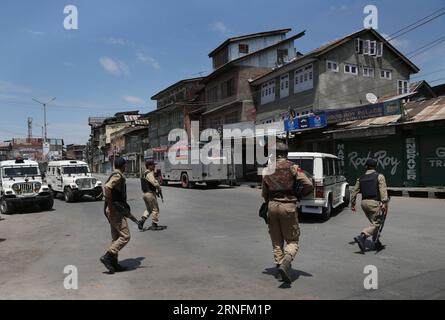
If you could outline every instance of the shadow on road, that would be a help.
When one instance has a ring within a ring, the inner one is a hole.
[[[0,238],[0,243],[6,241],[6,239],[2,238]]]
[[[146,258],[142,257],[137,257],[139,258],[131,258],[120,261],[120,264],[129,269],[126,271],[133,271],[141,267],[142,261]]]
[[[300,276],[308,277],[312,277],[313,275],[309,273],[299,270],[292,269],[291,271],[291,275],[292,281],[293,282],[299,279]],[[282,281],[280,275],[278,271],[278,268],[274,267],[272,268],[267,268],[261,273],[268,275],[274,276],[277,280]],[[292,287],[290,286],[292,285],[283,282],[279,287],[279,288],[284,289]]]

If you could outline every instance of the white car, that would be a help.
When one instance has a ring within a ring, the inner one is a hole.
[[[342,206],[347,207],[350,202],[350,194],[349,185],[343,173],[339,159],[334,155],[322,153],[292,152],[288,156],[289,160],[300,166],[302,169],[311,174],[315,182],[314,193],[302,199],[299,203],[299,211],[303,213],[307,213],[320,215],[325,220],[329,220],[333,210]]]
[[[92,196],[95,200],[99,201],[103,199],[103,194],[102,183],[91,175],[89,168],[87,163],[81,161],[71,160],[65,160],[61,161],[54,161],[48,163],[46,174],[46,180],[55,197],[59,194],[63,194],[66,202],[72,202],[86,195]]]
[[[33,161],[17,158],[16,160],[4,161],[0,162],[0,212],[3,214],[9,214],[13,213],[15,207],[30,203],[33,204],[38,204],[42,210],[48,211],[52,209],[53,205],[53,197],[48,186],[43,183],[38,163]]]

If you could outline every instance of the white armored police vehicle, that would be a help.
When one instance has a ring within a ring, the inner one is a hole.
[[[89,168],[87,163],[81,161],[71,160],[65,160],[61,161],[53,161],[48,163],[46,174],[46,180],[55,197],[60,193],[64,195],[64,200],[67,202],[72,202],[78,200],[86,195],[93,197],[95,200],[99,201],[103,199],[103,194],[102,183],[91,175]]]
[[[34,161],[25,160],[19,156],[16,160],[4,161],[0,162],[0,210],[2,214],[12,214],[16,206],[22,206],[26,204],[38,204],[42,210],[48,211],[52,209],[53,205],[53,197],[48,186],[43,183],[38,163]]]

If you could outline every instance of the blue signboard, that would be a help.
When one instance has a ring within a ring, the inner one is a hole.
[[[317,115],[314,115],[306,117],[299,117],[289,120],[290,119],[286,119],[284,122],[284,127],[286,132],[288,131],[292,131],[312,129],[321,128],[326,126],[327,125],[326,116],[325,114],[321,114]]]

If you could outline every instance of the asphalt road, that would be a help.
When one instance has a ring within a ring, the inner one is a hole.
[[[301,216],[301,249],[293,265],[295,282],[289,287],[275,279],[272,249],[265,223],[256,215],[261,202],[259,190],[246,187],[185,190],[172,186],[164,188],[166,203],[161,205],[161,225],[169,226],[167,230],[139,232],[136,226],[130,222],[132,238],[129,244],[121,253],[120,260],[132,270],[110,276],[99,261],[110,241],[110,231],[102,212],[103,202],[88,201],[68,204],[57,199],[52,212],[37,212],[30,210],[24,213],[4,217],[0,224],[0,299],[445,299],[445,272],[444,201],[433,199],[393,198],[383,238],[387,248],[378,254],[371,252],[359,255],[357,246],[350,244],[351,240],[368,223],[361,209],[355,215],[347,208],[327,222]],[[129,179],[128,186],[130,203],[135,215],[139,217],[144,212],[138,180]],[[375,265],[378,271],[378,290],[365,290],[363,284],[365,278],[364,269],[367,265]],[[64,267],[72,264],[78,269],[78,290],[64,289]]]

